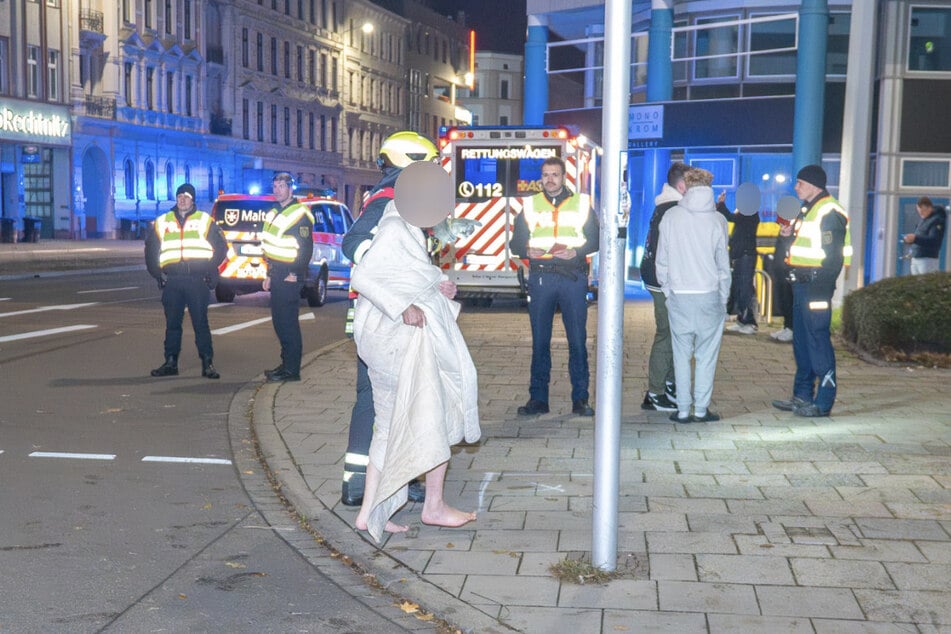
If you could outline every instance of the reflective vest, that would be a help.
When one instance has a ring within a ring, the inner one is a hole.
[[[197,260],[206,261],[212,261],[215,249],[208,239],[209,232],[214,220],[210,214],[197,210],[185,217],[184,223],[180,223],[176,210],[172,210],[155,219],[154,230],[160,241],[159,260],[160,268],[180,262]]]
[[[544,193],[539,193],[523,201],[523,212],[530,234],[528,246],[547,251],[557,242],[569,248],[579,248],[587,242],[583,229],[590,213],[590,201],[587,195],[572,194],[557,207],[553,206]]]
[[[273,214],[264,224],[262,232],[262,248],[266,257],[270,260],[288,263],[296,262],[299,248],[298,236],[286,233],[306,217],[312,226],[314,222],[314,217],[307,206],[296,201],[277,213]]]
[[[789,266],[798,267],[820,267],[826,256],[822,243],[822,233],[821,228],[822,222],[827,214],[837,212],[843,215],[848,223],[848,216],[844,209],[830,194],[824,197],[815,203],[807,212],[803,218],[795,238],[789,249],[789,254],[786,261]],[[847,223],[843,247],[843,265],[848,267],[851,263],[852,248],[850,242],[850,232]]]

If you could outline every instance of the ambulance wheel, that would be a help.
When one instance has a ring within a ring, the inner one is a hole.
[[[236,293],[234,289],[228,286],[218,283],[215,288],[215,297],[218,302],[229,303],[234,301]]]
[[[313,286],[305,286],[302,293],[307,302],[309,307],[319,307],[325,304],[327,296],[327,283],[328,275],[326,271],[322,271],[314,282]]]

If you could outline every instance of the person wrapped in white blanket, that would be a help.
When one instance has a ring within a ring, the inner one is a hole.
[[[367,530],[378,543],[385,532],[403,532],[409,528],[389,520],[407,500],[407,483],[425,472],[426,495],[421,515],[423,524],[458,528],[476,518],[475,514],[450,507],[442,497],[451,446],[465,440],[468,444],[480,439],[476,369],[456,320],[461,306],[453,300],[457,288],[430,260],[423,231],[403,218],[393,200],[386,207],[369,249],[352,271],[351,285],[359,293],[354,316],[354,338],[359,355],[367,364],[374,394],[375,420],[363,503],[355,521],[356,529]]]

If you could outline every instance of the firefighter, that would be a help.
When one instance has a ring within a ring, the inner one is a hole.
[[[522,213],[516,217],[511,242],[512,251],[520,257],[529,259],[529,313],[533,339],[529,401],[517,410],[519,417],[549,413],[549,393],[552,325],[556,310],[560,307],[569,347],[569,374],[572,386],[572,413],[581,416],[594,416],[594,411],[589,402],[589,373],[586,342],[588,271],[586,256],[599,249],[599,229],[596,215],[590,211],[590,198],[584,194],[574,195],[565,185],[566,168],[563,160],[557,157],[544,160],[541,169],[543,191],[525,200]]]
[[[281,365],[265,372],[267,382],[299,381],[302,352],[302,340],[299,322],[299,304],[302,288],[308,274],[309,265],[313,251],[313,232],[314,218],[308,207],[293,197],[294,179],[288,172],[278,172],[273,176],[272,185],[275,205],[262,229],[262,246],[268,267],[268,272],[263,284],[263,290],[271,292],[270,303],[273,326],[281,346]]]
[[[786,259],[793,290],[793,344],[796,369],[791,400],[773,400],[773,407],[804,417],[824,417],[829,415],[835,401],[837,384],[835,357],[830,335],[831,303],[837,279],[842,267],[850,265],[852,252],[846,211],[826,189],[827,176],[819,165],[807,165],[798,172],[795,190],[804,205],[793,225],[794,237]]]
[[[382,177],[370,191],[363,203],[360,214],[342,241],[343,254],[354,263],[358,263],[369,247],[377,225],[387,205],[394,197],[394,188],[397,178],[404,167],[416,161],[432,161],[438,154],[435,144],[427,138],[413,131],[400,131],[389,136],[382,143],[377,163],[382,172]],[[345,455],[341,502],[348,506],[360,506],[363,501],[366,474],[375,413],[372,389],[366,364],[357,356],[356,402],[352,408],[347,451]],[[416,480],[409,484],[409,499],[414,502],[422,502],[425,495],[423,486]],[[348,315],[347,334],[352,337],[352,317],[353,311],[352,306]]]
[[[145,257],[148,272],[156,279],[162,292],[162,303],[165,311],[166,325],[164,344],[165,362],[151,372],[152,377],[178,376],[178,359],[181,347],[184,310],[188,308],[202,365],[202,376],[211,379],[221,378],[213,364],[213,350],[208,318],[209,292],[217,283],[219,266],[226,258],[228,246],[221,230],[211,215],[195,208],[195,188],[186,182],[177,188],[175,206],[155,220],[152,231],[147,234],[145,246]]]

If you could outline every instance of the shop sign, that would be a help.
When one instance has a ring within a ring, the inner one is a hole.
[[[61,145],[71,143],[71,120],[67,108],[44,104],[0,99],[0,138],[5,139]]]

